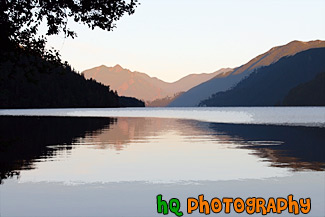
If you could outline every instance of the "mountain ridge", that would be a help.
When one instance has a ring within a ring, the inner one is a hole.
[[[259,55],[251,60],[247,63],[234,70],[233,74],[239,74],[246,70],[251,70],[253,65],[254,68],[259,67],[266,65],[270,65],[272,63],[276,62],[280,59],[285,56],[290,56],[294,55],[299,52],[305,50],[312,48],[323,47],[325,47],[325,41],[317,40],[306,42],[295,40],[283,45],[277,46],[270,49],[266,52],[262,54]],[[272,58],[271,60],[266,58]],[[247,65],[246,67],[244,66]]]
[[[288,43],[284,45],[274,47],[270,49],[266,52],[257,56],[246,63],[234,69],[233,72],[229,73],[224,76],[218,76],[214,78],[200,84],[192,88],[180,96],[168,105],[170,107],[189,107],[198,106],[200,102],[208,98],[214,94],[219,92],[226,91],[236,86],[241,80],[250,75],[254,70],[263,66],[269,65],[277,61],[281,58],[285,56],[291,56],[299,52],[313,48],[325,47],[325,41],[317,40],[306,42],[299,41],[295,40]]]
[[[219,70],[212,73],[208,73],[190,74],[176,81],[172,82],[167,82],[160,79],[156,77],[152,77],[145,73],[136,71],[132,71],[121,66],[118,64],[113,67],[102,65],[83,71],[82,74],[88,79],[93,79],[97,81],[106,85],[110,85],[111,89],[116,90],[121,95],[138,98],[147,101],[153,101],[157,99],[161,99],[172,96],[181,92],[184,92],[197,85],[210,79],[211,79],[219,74],[232,70],[233,69],[227,68],[223,68]]]
[[[305,84],[310,84],[311,80],[321,86],[321,79],[317,79],[319,74],[325,71],[325,48],[313,48],[298,53],[291,56],[285,56],[278,61],[268,66],[265,66],[257,69],[232,89],[224,92],[219,92],[215,94],[210,98],[201,102],[201,106],[265,106],[288,105],[293,104],[298,105],[308,105],[313,106],[322,104],[324,99],[324,88],[320,88],[309,97],[305,94],[301,94],[302,90],[312,89],[314,86],[310,85],[305,89],[301,88],[294,92],[295,88]],[[291,94],[290,98],[296,100],[300,95],[302,98],[294,103],[291,102],[295,100],[288,100],[283,104],[285,98],[290,92]],[[314,101],[307,101],[312,95],[316,95],[320,92],[319,97],[314,99]]]

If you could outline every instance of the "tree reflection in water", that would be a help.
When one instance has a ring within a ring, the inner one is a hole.
[[[70,151],[75,145],[90,144],[92,148],[107,149],[113,149],[117,151],[122,151],[129,145],[159,138],[167,132],[176,132],[190,143],[194,142],[199,143],[208,137],[223,144],[229,144],[230,148],[250,149],[258,157],[271,163],[271,166],[280,167],[288,167],[294,170],[325,170],[325,148],[324,144],[325,138],[325,128],[264,125],[230,124],[210,123],[190,120],[155,118],[101,118],[69,117],[8,117],[2,116],[0,120],[0,164],[1,180],[14,176],[19,176],[19,171],[25,169],[34,169],[33,163],[45,159],[51,159],[61,151]]]

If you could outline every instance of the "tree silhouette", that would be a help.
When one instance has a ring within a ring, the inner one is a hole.
[[[45,47],[46,41],[46,36],[59,34],[63,32],[66,37],[75,37],[77,33],[67,27],[68,22],[72,21],[83,24],[88,25],[89,28],[93,29],[97,27],[101,29],[109,31],[116,27],[115,22],[121,18],[125,14],[132,15],[138,4],[137,0],[131,0],[128,2],[122,0],[38,0],[0,0],[0,27],[1,31],[0,38],[3,46],[0,49],[5,50],[10,50],[14,47],[19,48],[23,48],[30,53],[37,54],[48,60],[60,60],[58,52],[53,50],[46,51]],[[45,36],[37,36],[40,24],[44,21],[47,25],[47,32]]]
[[[45,49],[47,36],[64,33],[65,37],[75,37],[77,33],[67,28],[68,21],[76,22],[87,25],[92,29],[97,27],[109,31],[115,27],[115,22],[121,18],[124,14],[133,14],[136,7],[138,5],[137,0],[129,0],[129,2],[122,0],[94,0],[90,1],[80,0],[0,0],[0,26],[1,32],[0,37],[1,41],[0,52],[0,108],[65,108],[88,107],[109,107],[132,106],[144,106],[143,102],[136,99],[128,98],[120,98],[116,91],[111,90],[108,86],[103,85],[93,80],[87,80],[81,75],[72,69],[70,65],[66,62],[61,61],[59,53],[55,50],[49,50]],[[46,35],[39,36],[39,27],[43,22],[47,24]]]

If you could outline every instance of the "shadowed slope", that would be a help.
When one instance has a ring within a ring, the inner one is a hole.
[[[318,74],[325,71],[325,48],[316,48],[301,52],[293,56],[284,57],[277,62],[269,66],[263,67],[256,70],[248,77],[240,82],[237,86],[232,89],[225,92],[220,92],[214,95],[210,99],[202,101],[201,105],[206,106],[269,106],[280,105],[285,97],[291,89],[302,83],[304,83],[311,80]]]
[[[284,98],[283,103],[283,105],[292,106],[308,106],[312,105],[317,106],[325,106],[325,72],[318,74],[314,79],[308,82],[301,84],[294,88],[289,91],[288,95]]]
[[[222,76],[218,76],[191,89],[175,100],[169,106],[173,107],[192,106],[198,106],[199,102],[208,98],[213,94],[223,91],[227,91],[239,83],[243,79],[248,76],[256,69],[263,66],[267,66],[277,61],[281,58],[285,56],[290,56],[302,51],[307,50],[313,48],[325,47],[325,41],[316,40],[316,41],[305,42],[295,41],[289,43],[285,45],[272,48],[267,52],[256,57],[244,65],[237,68],[231,73],[228,75]]]

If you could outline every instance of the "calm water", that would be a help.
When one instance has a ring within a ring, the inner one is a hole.
[[[162,193],[166,199],[178,197],[183,205],[181,210],[186,213],[186,198],[204,194],[207,199],[215,197],[285,197],[292,193],[297,199],[310,197],[312,201],[312,210],[308,216],[325,216],[325,107],[312,107],[300,108],[285,108],[173,108],[159,109],[155,108],[137,109],[40,109],[22,110],[0,110],[0,133],[1,179],[0,210],[1,216],[159,216],[156,212],[155,196]]]

